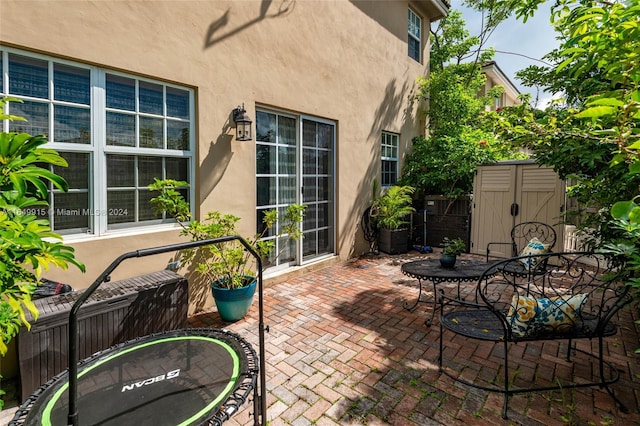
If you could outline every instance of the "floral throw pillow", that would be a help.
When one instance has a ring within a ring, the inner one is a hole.
[[[529,241],[527,245],[523,250],[520,256],[531,256],[529,257],[520,259],[524,266],[530,269],[534,268],[538,263],[540,261],[540,257],[534,256],[536,255],[545,253],[549,251],[550,246],[541,242],[536,236]]]
[[[552,332],[559,333],[571,331],[574,327],[587,298],[587,294],[566,295],[549,298],[542,298],[524,297],[517,294],[513,296],[507,319],[512,329],[514,335],[522,337]]]

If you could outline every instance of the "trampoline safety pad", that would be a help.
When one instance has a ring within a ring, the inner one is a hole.
[[[255,388],[258,374],[257,356],[250,344],[236,334],[224,330],[208,329],[185,329],[154,334],[126,342],[96,354],[80,362],[78,369],[78,424],[83,425],[194,425],[208,423],[220,424],[238,410]],[[10,425],[66,425],[68,413],[68,371],[64,371],[45,384],[23,403]]]

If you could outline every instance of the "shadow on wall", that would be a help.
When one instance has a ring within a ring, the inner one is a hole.
[[[279,0],[277,11],[267,14],[274,0],[262,0],[260,4],[260,9],[257,17],[240,25],[235,28],[231,29],[225,33],[220,34],[223,29],[229,24],[229,18],[230,8],[222,16],[211,23],[205,36],[204,43],[204,49],[210,48],[215,44],[237,34],[249,27],[265,19],[281,17],[286,15],[292,12],[295,6],[295,0]]]
[[[382,131],[396,128],[396,119],[398,111],[402,111],[400,131],[402,135],[400,143],[407,143],[400,147],[400,152],[405,152],[410,148],[411,140],[415,135],[406,133],[414,128],[413,123],[418,119],[413,112],[416,101],[416,87],[406,82],[401,85],[394,78],[386,86],[383,100],[376,109],[373,123],[368,138],[369,140],[380,141]],[[370,251],[371,247],[364,237],[361,225],[364,211],[371,205],[373,183],[376,179],[379,183],[380,170],[380,144],[376,143],[372,149],[367,149],[371,156],[368,160],[368,169],[355,192],[359,194],[350,211],[345,217],[347,218],[340,233],[342,239],[350,235],[349,230],[356,229],[352,242],[340,241],[341,245],[350,243],[349,257],[353,257]]]

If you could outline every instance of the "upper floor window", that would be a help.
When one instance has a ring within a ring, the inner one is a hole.
[[[0,66],[6,78],[4,85],[0,84],[0,95],[21,99],[23,103],[13,102],[8,103],[8,113],[26,118],[27,121],[5,121],[0,124],[4,131],[23,132],[48,137],[47,146],[56,150],[68,161],[69,167],[50,167],[54,172],[64,177],[69,185],[68,193],[51,188],[48,210],[36,208],[31,212],[49,220],[52,230],[64,235],[80,234],[103,235],[116,230],[159,224],[169,220],[153,212],[148,201],[153,195],[147,187],[155,179],[169,178],[191,182],[194,164],[194,95],[191,89],[99,68],[8,49],[0,52]],[[183,195],[190,200],[189,192],[186,188]]]
[[[422,21],[420,17],[414,12],[410,9],[408,9],[408,55],[415,60],[419,62],[421,61],[421,52],[422,50],[421,45],[421,35]]]
[[[398,174],[398,147],[399,135],[392,133],[382,132],[381,153],[381,182],[382,186],[391,186],[396,183]]]

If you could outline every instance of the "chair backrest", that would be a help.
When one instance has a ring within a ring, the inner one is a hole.
[[[535,237],[543,244],[548,247],[548,251],[551,251],[556,244],[557,236],[555,229],[550,225],[540,222],[524,222],[516,225],[512,228],[511,235],[513,246],[513,256],[517,256],[521,254],[523,250],[531,240]]]
[[[571,335],[582,337],[603,336],[614,330],[610,324],[611,319],[617,314],[618,310],[631,301],[628,286],[621,282],[618,269],[604,256],[590,252],[567,252],[563,253],[548,253],[539,255],[537,265],[529,274],[524,275],[495,273],[504,269],[513,268],[513,264],[532,259],[524,255],[497,262],[483,276],[478,283],[477,295],[502,321],[508,329],[508,339],[513,339],[538,337],[549,338]]]

